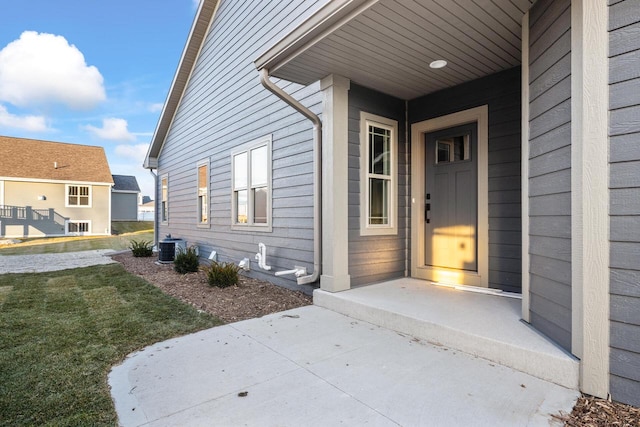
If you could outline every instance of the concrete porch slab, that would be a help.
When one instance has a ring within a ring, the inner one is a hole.
[[[335,426],[339,425],[404,426],[537,426],[562,425],[553,415],[570,412],[580,393],[497,364],[345,316],[317,306],[309,306],[289,311],[218,327],[153,345],[128,357],[122,364],[113,368],[108,378],[120,426]]]
[[[426,281],[408,278],[403,278],[387,282],[356,288],[344,292],[332,293],[320,290],[314,290],[314,304],[342,314],[427,341],[433,344],[453,348],[503,365],[556,384],[577,390],[579,385],[579,362],[526,324],[521,321],[521,301],[517,299],[462,291],[436,286]]]

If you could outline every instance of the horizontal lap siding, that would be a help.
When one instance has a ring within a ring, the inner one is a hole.
[[[405,101],[356,85],[352,83],[349,93],[349,122],[348,126],[349,162],[349,270],[352,285],[367,284],[404,276],[409,258],[407,232],[409,226],[408,205],[408,167],[410,163],[405,135]],[[360,236],[360,111],[366,112],[398,121],[398,185],[397,189],[398,199],[398,234],[391,236]]]
[[[610,298],[610,343],[611,347],[610,362],[610,388],[613,399],[640,407],[640,171],[640,2],[636,0],[627,0],[617,2],[609,1],[609,69],[610,89],[609,106],[610,110],[609,147],[610,175]]]
[[[296,23],[324,3],[313,1],[282,2],[273,0],[253,4],[241,1],[222,1],[206,38],[159,157],[159,174],[169,174],[169,224],[160,226],[160,237],[169,233],[201,248],[201,255],[208,256],[209,251],[216,250],[220,261],[238,262],[247,256],[252,262],[250,275],[289,287],[296,287],[293,276],[275,277],[273,271],[291,269],[296,265],[306,266],[309,271],[313,270],[313,159],[312,126],[308,120],[261,86],[253,60]],[[268,135],[272,135],[272,232],[239,231],[231,229],[231,149]],[[210,185],[209,189],[210,223],[209,228],[199,228],[197,222],[197,167],[199,162],[209,160]],[[281,81],[279,85],[316,113],[321,112],[321,97],[318,83],[305,87]],[[261,241],[267,245],[267,263],[274,268],[269,273],[259,269],[254,258]]]
[[[411,101],[409,105],[409,121],[413,123],[488,104],[489,108],[489,141],[488,145],[489,201],[489,283],[490,287],[512,292],[521,292],[521,153],[521,112],[520,67],[473,81]]]
[[[529,227],[530,285],[530,318],[533,325],[567,350],[571,349],[571,27],[570,0],[540,0],[533,7],[530,14],[529,85],[529,185],[530,223]]]

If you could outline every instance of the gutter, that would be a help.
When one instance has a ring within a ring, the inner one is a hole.
[[[267,89],[303,115],[313,123],[313,132],[314,150],[313,154],[314,172],[314,270],[312,274],[297,278],[297,284],[300,285],[313,283],[319,280],[321,268],[322,252],[321,191],[322,192],[321,180],[322,168],[322,122],[318,116],[272,82],[269,78],[269,70],[266,68],[260,68],[260,79],[263,86]]]

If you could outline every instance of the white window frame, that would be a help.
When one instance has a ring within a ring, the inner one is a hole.
[[[398,181],[397,172],[398,126],[398,122],[388,118],[361,111],[360,114],[360,236],[388,235],[397,235],[398,229],[397,225],[398,209],[397,185]],[[369,211],[370,197],[369,179],[371,174],[369,174],[369,126],[374,126],[391,131],[390,168],[390,188],[388,200],[389,224],[369,224]]]
[[[65,184],[65,207],[76,208],[92,208],[92,185],[76,184]],[[78,198],[79,196],[79,189],[82,187],[87,187],[89,192],[88,197],[88,205],[72,204],[69,203],[69,189],[72,187],[78,187]]]
[[[272,232],[272,136],[269,135],[250,142],[236,149],[231,152],[231,230],[247,230],[265,232]],[[253,223],[254,200],[251,196],[252,183],[251,185],[251,151],[267,146],[267,220],[266,224]],[[247,187],[235,188],[235,178],[236,174],[234,157],[243,153],[247,153]],[[237,223],[237,200],[236,191],[242,191],[243,189],[247,191],[247,223]]]
[[[83,235],[90,235],[92,230],[92,227],[91,220],[69,220],[65,221],[65,234],[68,235],[80,236]],[[88,227],[87,226],[88,230],[85,232],[73,232],[69,231],[70,225],[73,224],[80,224],[82,223],[86,223]]]
[[[161,224],[168,224],[169,220],[169,178],[168,174],[164,174],[160,176],[160,203],[158,204],[159,208],[159,220]],[[166,199],[165,201],[163,190],[163,182],[165,179],[167,183],[165,188],[167,188],[166,195]],[[164,214],[165,210],[163,204],[163,202],[166,207],[166,217]]]
[[[197,225],[201,228],[210,228],[211,205],[210,194],[210,159],[208,158],[198,162],[196,169],[196,201]],[[206,171],[206,188],[205,192],[206,202],[206,220],[202,221],[202,205],[200,199],[200,168],[204,167]]]

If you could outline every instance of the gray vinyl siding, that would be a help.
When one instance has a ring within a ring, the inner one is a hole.
[[[520,66],[512,69],[473,81],[410,101],[409,106],[409,122],[414,123],[487,104],[489,109],[489,140],[488,144],[489,202],[489,283],[490,287],[512,292],[521,292],[521,122],[520,105],[521,107]]]
[[[610,343],[610,388],[613,399],[640,407],[640,36],[640,1],[635,0],[609,1],[609,96],[610,121],[609,125],[610,197]]]
[[[407,261],[410,257],[408,250],[409,246],[408,235],[409,220],[408,213],[408,167],[410,163],[405,135],[405,101],[362,87],[352,83],[349,93],[349,123],[348,128],[349,164],[349,271],[352,286],[377,282],[404,276],[408,266]],[[377,115],[398,121],[398,178],[397,182],[398,224],[398,235],[380,236],[360,236],[360,111]]]
[[[169,223],[160,227],[160,238],[169,233],[174,237],[186,239],[189,245],[198,245],[204,258],[212,250],[216,250],[220,261],[237,263],[247,256],[251,261],[251,276],[298,289],[293,276],[275,277],[274,271],[291,269],[296,265],[305,266],[310,273],[313,269],[313,200],[312,125],[308,120],[261,86],[253,61],[286,31],[325,3],[312,0],[289,2],[273,0],[251,4],[240,1],[222,1],[210,28],[159,157],[158,175],[168,174],[169,196]],[[232,230],[231,150],[268,135],[272,136],[272,232]],[[197,163],[209,160],[210,185],[209,189],[210,221],[207,227],[198,226],[197,211]],[[280,86],[316,113],[320,113],[322,100],[318,83],[306,87],[279,81]],[[261,241],[267,246],[267,263],[273,267],[269,272],[259,269],[254,257]]]
[[[112,192],[111,217],[112,221],[137,221],[137,209],[138,195],[133,193],[122,193]]]
[[[529,204],[530,308],[531,324],[569,351],[571,347],[571,29],[570,0],[538,0],[530,11],[529,86]]]

